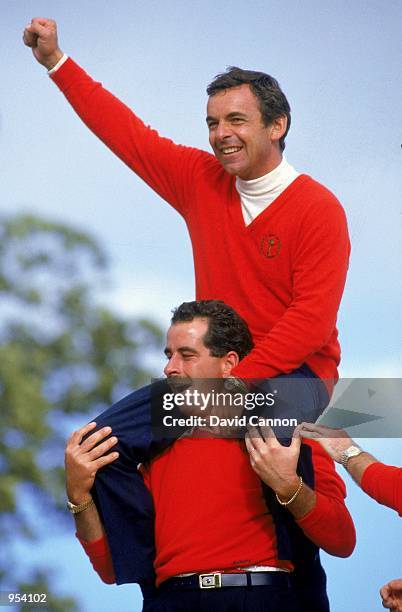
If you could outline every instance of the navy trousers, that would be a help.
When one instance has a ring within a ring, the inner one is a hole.
[[[203,590],[163,591],[154,597],[144,599],[143,612],[277,612],[300,612],[296,593],[293,588],[270,586],[255,586],[253,587],[230,587],[219,589]]]

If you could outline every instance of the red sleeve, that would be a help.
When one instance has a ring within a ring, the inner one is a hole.
[[[89,542],[81,538],[76,534],[77,537],[84,549],[94,569],[98,574],[103,582],[109,584],[113,584],[116,582],[115,575],[110,552],[107,540],[105,536],[95,541]]]
[[[295,370],[332,340],[332,345],[336,338],[336,319],[346,279],[350,252],[350,245],[346,218],[343,208],[334,196],[321,185],[322,195],[308,210],[301,225],[292,263],[292,301],[280,319],[247,356],[233,369],[232,374],[241,378],[259,378],[272,377]],[[339,354],[334,357],[339,362]]]
[[[345,484],[336,472],[333,461],[317,442],[309,440],[304,443],[311,445],[313,452],[313,461],[315,480],[316,503],[313,509],[302,518],[296,521],[306,535],[310,539],[318,546],[330,554],[341,557],[346,557],[352,554],[356,543],[356,535],[353,520],[345,504],[346,490]]]
[[[402,518],[402,468],[390,466],[377,462],[368,466],[364,472],[361,481],[361,487],[364,492],[381,504],[396,510]]]
[[[193,148],[177,145],[167,138],[163,138],[154,130],[147,126],[125,105],[93,79],[70,58],[51,76],[51,77],[82,120],[113,152],[163,198],[184,215],[193,189],[193,175],[201,161],[212,156],[208,153]]]

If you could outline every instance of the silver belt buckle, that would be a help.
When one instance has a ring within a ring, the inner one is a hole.
[[[214,588],[221,588],[222,584],[221,583],[221,573],[214,573],[210,574],[199,574],[199,586],[201,589]]]

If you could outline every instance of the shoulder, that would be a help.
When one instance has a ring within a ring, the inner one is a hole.
[[[306,211],[316,212],[319,210],[324,210],[328,213],[332,212],[344,214],[344,210],[339,200],[333,192],[325,186],[308,175],[304,174],[299,176],[299,185],[297,193],[300,204]]]

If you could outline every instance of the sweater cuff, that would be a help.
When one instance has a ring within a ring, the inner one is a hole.
[[[64,53],[60,60],[58,61],[54,67],[49,70],[48,71],[48,75],[50,76],[56,72],[66,61],[68,59],[68,55]]]
[[[85,71],[77,64],[72,59],[71,57],[66,56],[66,58],[62,65],[59,66],[57,70],[56,69],[57,64],[52,71],[49,71],[49,75],[51,79],[59,88],[63,93],[68,89],[70,85],[74,83],[82,74],[86,75]]]
[[[108,546],[107,541],[105,535],[98,539],[94,541],[88,541],[82,538],[76,533],[75,535],[83,547],[85,551],[90,558],[104,556],[108,553]]]
[[[381,504],[394,509],[402,516],[402,496],[398,496],[398,488],[402,482],[402,468],[386,465],[380,462],[376,462],[369,465],[364,472],[361,481],[361,487],[364,492]],[[397,497],[401,497],[400,501]]]
[[[302,529],[305,535],[310,539],[319,547],[324,549],[327,553],[341,557],[347,557],[352,553],[356,542],[356,537],[353,522],[345,506],[334,500],[316,492],[316,503],[313,509],[300,519],[295,521]],[[332,531],[327,528],[329,523],[333,525]]]

